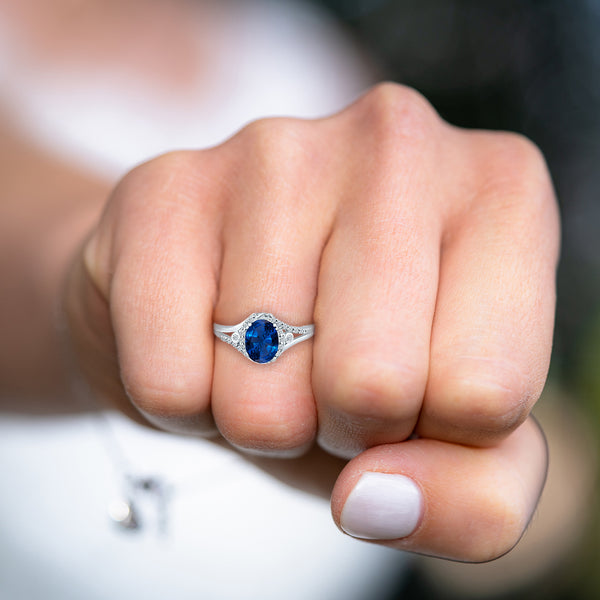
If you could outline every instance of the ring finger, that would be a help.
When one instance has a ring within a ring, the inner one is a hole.
[[[313,190],[302,173],[303,146],[281,139],[287,129],[280,123],[275,136],[270,121],[262,121],[241,132],[229,145],[236,161],[238,148],[243,154],[237,179],[229,186],[229,209],[223,231],[223,258],[218,299],[215,310],[215,322],[229,326],[241,322],[252,313],[266,312],[291,325],[304,325],[312,322],[320,255],[329,226],[326,206],[318,212],[309,207],[323,190]],[[219,430],[231,444],[251,452],[288,456],[300,455],[312,444],[316,431],[317,419],[311,385],[312,339],[268,364],[256,364],[226,344],[217,341],[212,393],[212,412]],[[248,140],[253,150],[253,158],[249,160],[245,150]],[[294,127],[309,126],[295,122]]]

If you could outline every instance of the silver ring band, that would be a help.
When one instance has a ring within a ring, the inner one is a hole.
[[[265,364],[273,362],[285,351],[295,345],[310,338],[314,335],[314,324],[299,326],[294,326],[287,324],[268,313],[254,313],[238,324],[229,326],[213,323],[213,330],[216,337],[232,346],[249,359],[260,364]]]

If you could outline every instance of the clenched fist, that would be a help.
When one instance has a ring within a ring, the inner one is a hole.
[[[247,452],[292,457],[305,453],[316,441],[328,453],[351,459],[338,478],[332,497],[333,517],[345,532],[400,548],[466,560],[487,560],[506,552],[520,537],[534,510],[543,484],[547,463],[543,436],[528,414],[543,389],[550,357],[555,301],[554,281],[559,241],[558,214],[545,162],[533,144],[514,134],[459,130],[445,123],[418,93],[392,83],[376,87],[343,112],[323,120],[272,119],[252,123],[225,143],[209,150],[169,154],[136,168],[118,185],[71,274],[67,300],[73,340],[84,372],[99,391],[125,407],[129,401],[151,422],[171,431],[207,433],[215,428],[233,445]],[[255,364],[213,336],[213,322],[235,325],[254,312],[269,312],[289,324],[315,323],[315,335],[267,365]]]

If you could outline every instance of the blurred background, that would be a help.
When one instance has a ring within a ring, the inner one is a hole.
[[[548,483],[539,511],[520,545],[505,557],[486,565],[463,565],[421,557],[376,599],[565,599],[597,600],[600,596],[600,493],[598,473],[598,444],[600,433],[600,0],[226,0],[0,0],[0,116],[8,116],[9,130],[101,177],[111,181],[138,161],[172,148],[195,147],[217,143],[252,117],[281,114],[312,117],[339,109],[368,85],[383,78],[397,81],[419,89],[446,120],[458,126],[519,131],[537,142],[547,158],[561,206],[563,225],[563,247],[558,279],[558,306],[555,344],[549,383],[536,412],[548,435],[551,459]],[[85,70],[86,61],[95,61],[95,71]],[[134,73],[145,72],[147,77],[137,80]],[[197,124],[188,115],[198,114]]]

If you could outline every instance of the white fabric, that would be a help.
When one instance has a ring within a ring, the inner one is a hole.
[[[342,536],[331,520],[328,502],[291,488],[253,466],[233,451],[204,440],[186,439],[143,428],[116,414],[57,417],[47,418],[0,414],[0,600],[62,600],[177,599],[347,600],[378,597],[390,578],[396,579],[403,560],[399,554]],[[100,173],[116,176],[148,157],[176,148],[196,148],[220,142],[250,119],[272,115],[319,116],[339,109],[353,99],[367,84],[367,77],[356,68],[355,51],[323,16],[293,2],[242,2],[215,52],[209,95],[204,84],[185,98],[148,94],[141,81],[111,79],[110,72],[99,72],[86,79],[58,69],[50,72],[31,62],[16,38],[0,34],[0,98],[24,129],[47,148]],[[118,464],[126,459],[135,474],[157,477],[173,486],[165,536],[158,532],[151,498],[140,508],[146,523],[140,531],[123,531],[110,521],[107,511],[110,502],[123,495]]]
[[[152,497],[142,498],[140,531],[122,530],[109,519],[108,506],[122,497],[120,478],[106,442],[107,433],[94,416],[36,419],[2,417],[0,421],[0,467],[2,475],[2,499],[0,503],[0,598],[8,600],[54,599],[58,600],[181,599],[264,599],[333,600],[378,598],[391,577],[396,577],[403,558],[393,551],[367,545],[342,535],[332,523],[327,502],[284,485],[245,461],[237,453],[202,440],[189,440],[148,430],[112,413],[108,417],[117,439],[137,475],[151,475],[173,485],[165,534],[158,532]]]

